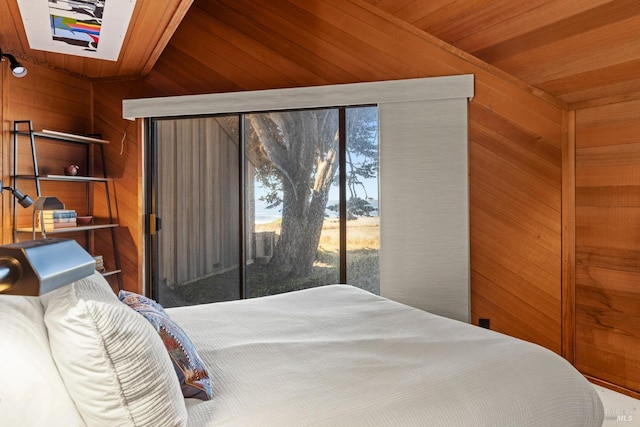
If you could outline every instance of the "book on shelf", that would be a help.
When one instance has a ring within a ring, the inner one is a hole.
[[[41,213],[43,219],[54,219],[73,218],[77,218],[77,212],[74,210],[60,209],[58,210],[43,210],[39,213]]]
[[[78,219],[74,218],[44,218],[42,223],[47,224],[64,223],[71,222],[76,223]]]
[[[41,226],[41,224],[38,224],[37,228],[42,229],[43,227],[45,232],[49,231],[53,231],[58,229],[69,228],[77,227],[77,222],[75,221],[72,221],[68,222],[63,222],[49,223],[45,222],[43,223],[44,227]]]
[[[77,213],[75,210],[67,209],[60,209],[56,210],[42,210],[39,215],[36,215],[37,219],[37,228],[42,229],[43,227],[45,232],[52,231],[57,229],[75,227],[77,226]]]

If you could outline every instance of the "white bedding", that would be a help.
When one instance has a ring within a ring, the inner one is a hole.
[[[603,419],[603,408],[595,389],[565,360],[544,348],[477,327],[437,316],[396,303],[350,286],[333,285],[257,299],[167,309],[168,313],[190,336],[211,374],[214,396],[210,401],[186,399],[190,426],[505,426],[601,426]]]

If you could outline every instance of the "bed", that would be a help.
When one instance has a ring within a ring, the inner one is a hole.
[[[0,417],[0,426],[59,426],[110,425],[279,426],[601,426],[605,412],[594,388],[564,359],[541,347],[481,328],[420,311],[347,285],[331,285],[255,299],[165,309],[166,313],[188,337],[208,371],[212,399],[183,398],[168,357],[154,328],[133,310],[120,302],[97,274],[58,290],[46,298],[0,296]],[[68,335],[68,330],[82,329],[89,318],[90,326],[77,337]],[[140,398],[137,407],[121,409]]]

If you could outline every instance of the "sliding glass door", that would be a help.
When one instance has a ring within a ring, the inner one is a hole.
[[[214,301],[239,299],[239,286],[238,253],[240,245],[238,235],[240,212],[237,200],[239,184],[238,116],[221,117],[191,118],[153,121],[154,151],[154,201],[158,230],[154,235],[150,263],[155,293],[154,297],[167,306],[172,306]]]
[[[149,236],[148,271],[153,283],[153,296],[166,306],[182,305],[260,296],[333,283],[351,283],[379,294],[378,250],[379,246],[378,183],[378,131],[376,107],[348,107],[174,119],[154,119],[150,121],[149,168],[151,180],[148,203],[159,220]]]

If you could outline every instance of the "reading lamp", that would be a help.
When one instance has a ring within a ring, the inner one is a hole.
[[[0,294],[37,296],[51,291],[93,274],[95,270],[95,260],[75,240],[55,238],[48,238],[40,240],[33,240],[0,246]]]
[[[7,186],[2,186],[2,181],[0,181],[0,194],[4,190],[10,190],[19,203],[23,208],[27,208],[33,204],[33,200],[29,196],[24,194],[17,189]]]
[[[2,57],[6,57],[9,60],[12,73],[15,77],[24,77],[27,73],[27,69],[19,62],[16,59],[13,55],[9,54],[2,53],[2,51],[0,48],[0,62],[2,59]]]

